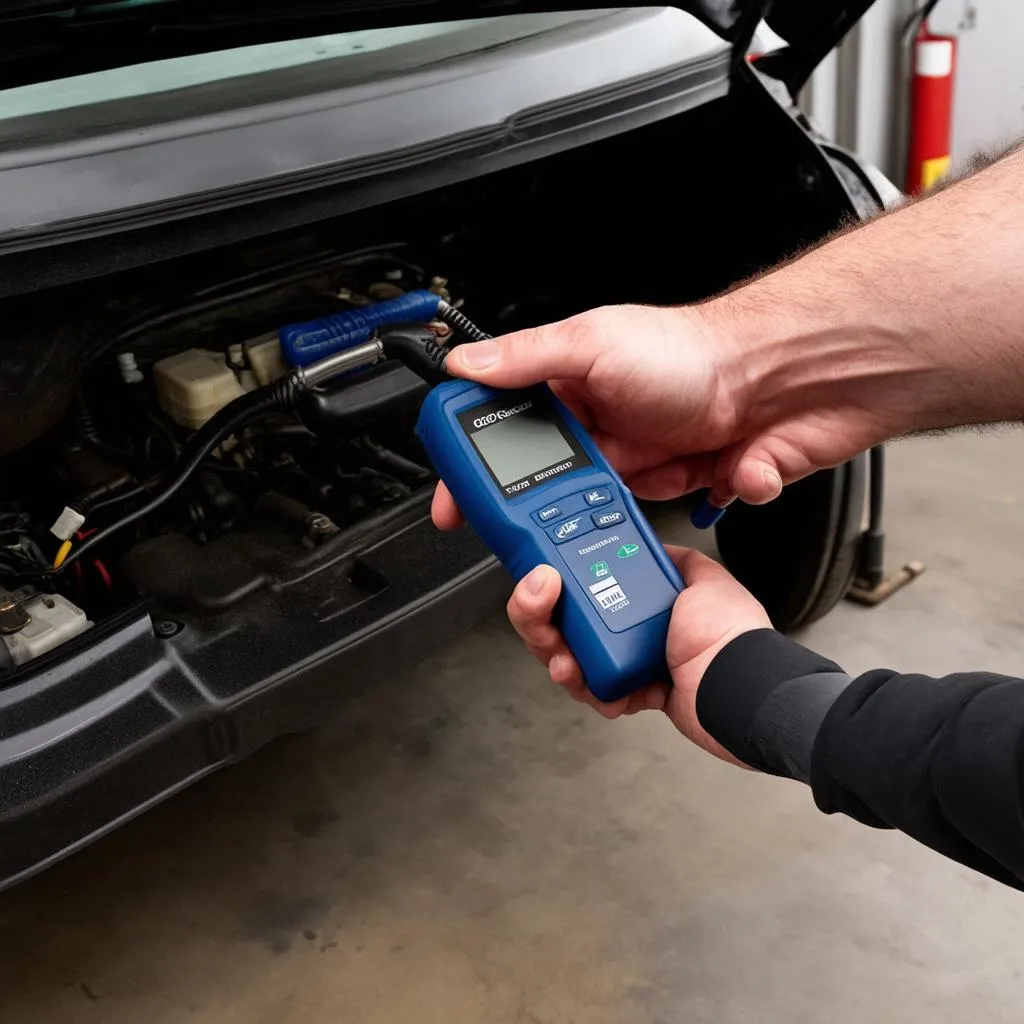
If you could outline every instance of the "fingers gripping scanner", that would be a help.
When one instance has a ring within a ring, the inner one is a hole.
[[[631,494],[581,424],[545,385],[514,391],[495,390],[468,381],[452,380],[434,387],[424,400],[416,431],[438,473],[454,497],[466,519],[517,581],[542,562],[556,567],[564,584],[555,619],[592,692],[601,701],[612,702],[647,684],[667,681],[666,640],[673,604],[684,583]]]
[[[545,385],[519,391],[501,391],[449,377],[445,369],[447,350],[423,324],[438,318],[472,341],[490,337],[433,293],[419,292],[364,310],[352,311],[281,329],[282,350],[294,369],[266,400],[279,404],[333,377],[351,374],[382,359],[399,359],[433,386],[421,409],[416,431],[435,468],[475,530],[517,581],[542,562],[556,567],[564,583],[555,619],[594,696],[612,702],[651,682],[669,680],[665,651],[671,608],[684,583],[627,488],[578,421]],[[221,430],[209,428],[205,444],[214,443]],[[231,406],[219,414],[237,420]]]

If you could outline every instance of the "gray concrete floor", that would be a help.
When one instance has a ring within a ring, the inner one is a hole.
[[[160,1024],[188,1020],[233,1024],[462,1022],[715,1022],[983,1022],[1020,1020],[1024,907],[1020,896],[946,862],[905,838],[818,814],[802,786],[728,768],[688,747],[659,715],[609,724],[563,698],[525,658],[501,619],[495,618],[406,678],[386,679],[315,732],[277,743],[238,768],[219,774],[0,900],[0,1019],[11,1024]],[[1024,587],[1024,438],[963,435],[902,445],[892,454],[891,558],[926,558],[929,572],[880,610],[843,606],[802,638],[857,671],[881,665],[935,672],[968,667],[1020,672]]]

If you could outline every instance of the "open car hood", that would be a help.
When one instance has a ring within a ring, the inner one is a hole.
[[[607,7],[652,6],[648,3],[602,3],[598,0],[287,0],[31,0],[0,0],[0,89],[145,62],[244,46],[332,33],[480,17]],[[743,52],[761,18],[790,45],[787,51],[773,57],[773,73],[795,89],[871,5],[874,0],[677,0],[674,6],[691,13]]]

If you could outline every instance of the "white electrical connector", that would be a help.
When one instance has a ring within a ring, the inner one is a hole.
[[[117,363],[123,379],[126,384],[134,384],[142,382],[145,377],[139,368],[133,353],[129,352],[124,352],[117,355]]]
[[[66,506],[51,527],[50,532],[61,541],[70,541],[81,528],[85,521],[85,516],[70,507]]]

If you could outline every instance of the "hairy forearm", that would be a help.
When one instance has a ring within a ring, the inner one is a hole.
[[[706,304],[702,311],[735,345],[737,384],[750,408],[761,408],[766,418],[774,417],[798,396],[803,407],[816,392],[824,406],[838,402],[861,411],[877,427],[878,439],[903,433],[968,424],[1024,419],[1024,152],[1017,152],[963,181],[841,235],[767,275]]]

